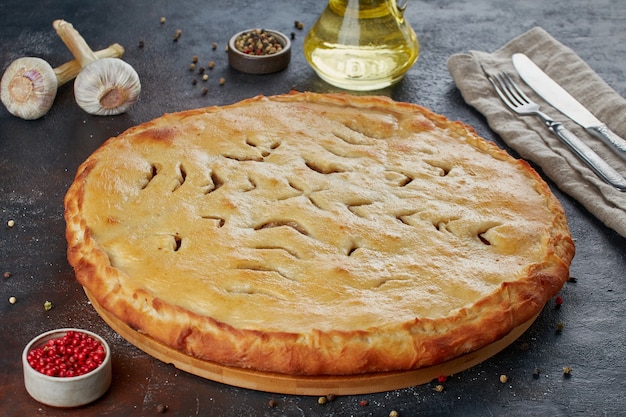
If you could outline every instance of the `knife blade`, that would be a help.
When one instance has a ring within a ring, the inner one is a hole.
[[[618,155],[626,161],[626,140],[620,137],[612,131],[562,87],[541,70],[532,60],[522,53],[517,53],[512,56],[513,65],[522,79],[540,96],[552,106],[578,124],[585,128],[586,131],[604,142]]]

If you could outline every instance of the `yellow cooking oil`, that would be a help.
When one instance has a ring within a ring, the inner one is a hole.
[[[398,82],[417,60],[419,53],[419,44],[415,33],[404,17],[405,2],[404,7],[398,7],[396,0],[329,0],[329,3],[307,35],[304,41],[304,52],[306,59],[319,76],[329,84],[345,89],[362,91],[382,89]]]

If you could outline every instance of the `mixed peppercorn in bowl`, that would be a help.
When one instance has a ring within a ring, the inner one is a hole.
[[[291,55],[291,43],[288,37],[280,32],[274,30],[262,29],[250,29],[238,33],[231,37],[228,46],[228,57],[230,66],[242,72],[253,74],[266,74],[280,71],[287,67],[290,61]]]

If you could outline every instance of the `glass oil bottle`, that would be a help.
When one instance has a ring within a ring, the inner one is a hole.
[[[419,43],[413,30],[404,17],[404,12],[409,0],[400,5],[394,0],[329,0],[328,4],[304,40],[304,54],[309,63],[319,76],[328,83],[344,89],[363,91],[382,89],[398,82],[417,60],[419,53]]]

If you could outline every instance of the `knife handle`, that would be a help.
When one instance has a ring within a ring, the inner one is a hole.
[[[626,192],[626,179],[618,172],[607,163],[595,152],[573,133],[563,127],[561,123],[555,122],[549,125],[549,128],[580,158],[601,178],[606,182],[618,189],[619,191]]]
[[[606,125],[602,124],[602,125],[588,127],[586,129],[589,133],[598,138],[604,142],[615,151],[615,153],[621,157],[622,159],[626,160],[626,141],[609,129]]]

